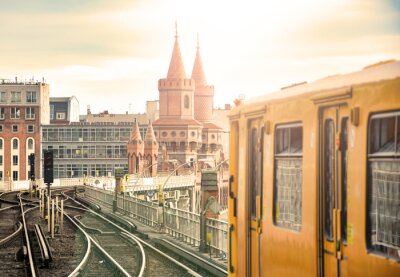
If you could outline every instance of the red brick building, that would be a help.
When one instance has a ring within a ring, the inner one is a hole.
[[[35,172],[36,178],[40,178],[41,172],[41,124],[49,124],[49,88],[48,84],[37,82],[10,82],[4,80],[0,82],[0,180],[6,181],[13,180],[27,180],[29,175],[29,164],[28,157],[31,153],[35,153]]]
[[[161,148],[165,148],[169,159],[175,159],[183,163],[198,159],[219,160],[222,138],[221,140],[222,128],[213,123],[213,107],[214,87],[207,84],[205,76],[201,57],[198,45],[191,78],[187,78],[184,67],[178,40],[177,32],[176,34],[172,55],[167,75],[167,77],[158,81],[160,113],[158,118],[153,124],[156,139]]]

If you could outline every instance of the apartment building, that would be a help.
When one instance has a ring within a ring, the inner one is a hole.
[[[15,181],[28,179],[30,170],[28,157],[31,153],[35,153],[35,164],[40,165],[41,157],[41,131],[40,129],[42,124],[49,124],[49,85],[42,82],[23,82],[4,80],[0,80],[0,180],[7,181],[11,180]],[[39,178],[41,174],[41,167],[36,165],[35,170],[36,177]]]

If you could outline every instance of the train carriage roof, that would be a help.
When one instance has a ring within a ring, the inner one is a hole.
[[[393,79],[400,77],[400,61],[391,60],[371,65],[366,67],[362,70],[346,74],[340,74],[326,77],[310,83],[306,83],[287,87],[275,92],[269,93],[262,96],[243,101],[245,105],[240,105],[234,109],[232,111],[231,115],[235,114],[244,107],[254,104],[260,104],[267,101],[276,100],[308,93],[330,91],[344,88],[348,88],[353,86],[358,85]]]

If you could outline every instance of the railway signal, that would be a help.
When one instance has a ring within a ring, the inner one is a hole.
[[[53,176],[53,152],[49,150],[45,150],[44,153],[44,183],[49,184],[53,183],[54,179]]]
[[[32,152],[29,156],[30,173],[30,180],[34,181],[35,179],[35,154],[33,153]]]

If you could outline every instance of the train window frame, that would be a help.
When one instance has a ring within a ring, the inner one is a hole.
[[[303,145],[304,141],[303,122],[294,122],[292,123],[280,123],[275,125],[274,136],[274,161],[273,198],[273,224],[278,227],[297,232],[301,232],[302,222],[302,203],[303,169]],[[284,173],[283,169],[288,167],[288,165],[291,166],[290,170],[295,170],[300,175],[299,178],[286,178],[292,180],[299,180],[297,186],[292,184],[288,186],[291,190],[289,199],[295,199],[294,202],[285,203],[285,199],[281,198],[281,191],[283,191],[285,186],[280,187]],[[285,145],[285,138],[277,138],[281,135],[280,132],[288,132],[287,148],[281,147],[282,139]],[[300,127],[300,134],[297,138],[292,136],[292,130]],[[293,213],[283,213],[280,211],[288,209]],[[277,165],[283,162],[283,166]],[[297,191],[292,190],[297,187]],[[300,139],[300,143],[298,144],[298,139]],[[298,148],[292,146],[301,146]],[[292,144],[296,142],[296,145]],[[294,137],[295,141],[292,140]]]
[[[366,168],[367,172],[366,193],[366,243],[368,252],[386,257],[400,262],[400,239],[398,239],[400,232],[396,233],[396,226],[398,226],[397,215],[393,218],[391,211],[395,210],[396,204],[400,199],[396,199],[391,196],[400,195],[400,188],[396,185],[400,180],[400,163],[400,111],[382,112],[373,114],[369,117],[367,138],[368,156]],[[394,138],[385,139],[383,144],[381,141],[382,137],[390,137],[391,134]],[[392,197],[385,197],[385,193],[390,196]],[[393,226],[389,230],[387,226]],[[392,119],[393,124],[389,125]],[[394,130],[389,130],[390,126]]]

